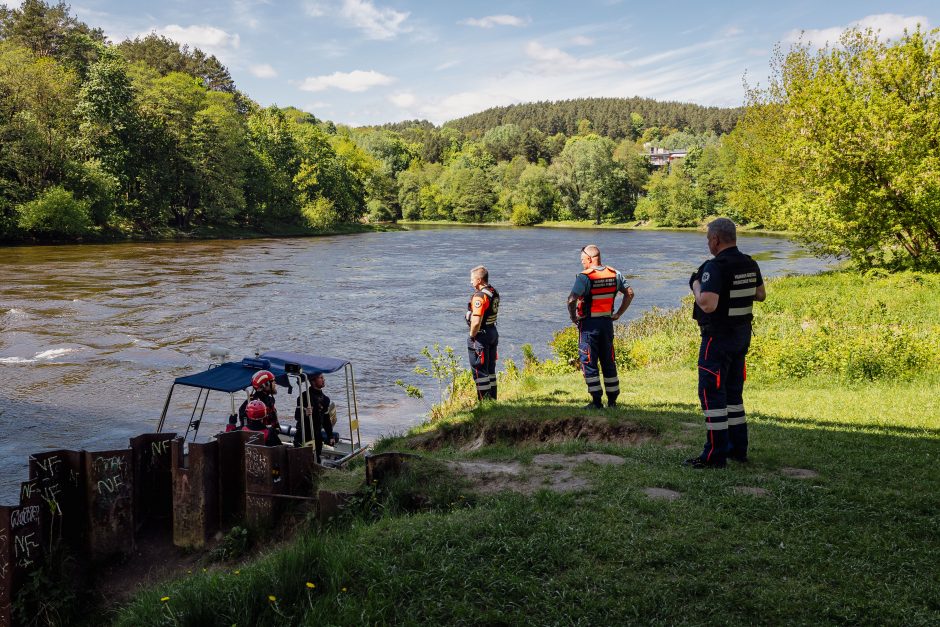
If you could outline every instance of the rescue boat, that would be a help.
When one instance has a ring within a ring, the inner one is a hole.
[[[293,404],[298,395],[306,395],[306,405],[310,406],[311,379],[318,374],[329,374],[341,372],[345,383],[345,407],[337,403],[337,415],[343,415],[345,420],[338,419],[334,427],[341,436],[334,446],[324,443],[320,461],[324,466],[340,467],[367,450],[361,440],[355,378],[352,364],[344,359],[283,351],[270,351],[239,361],[225,361],[212,365],[206,370],[176,378],[169,389],[156,432],[161,433],[168,422],[181,425],[186,416],[174,416],[181,405],[172,401],[182,393],[178,388],[195,389],[197,394],[189,415],[184,440],[196,441],[201,425],[215,423],[214,416],[219,413],[225,417],[224,421],[219,420],[222,432],[232,416],[237,416],[237,406],[250,395],[252,375],[261,370],[267,370],[274,374],[276,383],[288,392],[289,422],[293,422]],[[280,433],[294,439],[296,426],[282,423]],[[313,434],[300,433],[305,446],[314,446]],[[228,352],[215,350],[213,357],[224,357]],[[209,395],[213,395],[213,403],[209,403]],[[300,421],[302,430],[306,421]],[[228,394],[228,403],[223,397]]]

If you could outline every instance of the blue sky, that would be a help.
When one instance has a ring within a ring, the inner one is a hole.
[[[500,104],[597,96],[639,96],[723,106],[741,105],[745,72],[750,82],[765,82],[774,44],[790,45],[802,30],[815,44],[835,39],[843,28],[854,23],[879,28],[888,38],[919,22],[928,27],[940,27],[940,3],[933,1],[832,2],[812,1],[747,2],[586,0],[576,2],[505,0],[501,2],[419,2],[415,0],[174,0],[154,3],[138,0],[77,0],[72,11],[89,24],[102,27],[113,41],[154,31],[214,53],[227,65],[240,88],[261,104],[295,105],[328,120],[356,125],[422,118],[438,123]],[[17,0],[0,0],[4,4],[15,7]]]

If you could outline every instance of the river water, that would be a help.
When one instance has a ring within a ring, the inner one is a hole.
[[[637,295],[625,318],[632,318],[653,307],[675,307],[688,292],[687,277],[708,254],[704,234],[691,232],[475,227],[433,227],[394,232],[316,238],[148,243],[0,248],[0,504],[14,504],[19,482],[27,478],[27,454],[55,448],[96,449],[127,446],[128,437],[155,429],[172,379],[208,367],[210,346],[227,347],[233,360],[274,349],[348,358],[355,365],[364,440],[402,430],[420,421],[427,409],[424,402],[406,398],[395,379],[423,386],[432,401],[436,387],[413,372],[423,346],[437,343],[453,346],[466,364],[464,312],[470,292],[468,270],[482,262],[502,297],[499,320],[501,357],[519,359],[521,345],[530,342],[541,356],[548,356],[551,334],[568,323],[565,301],[579,267],[579,249],[590,242],[600,245],[605,261],[628,275]],[[766,276],[817,272],[829,263],[812,257],[784,238],[742,235],[740,249],[757,256]],[[167,430],[185,430],[195,393],[183,387],[168,419]],[[201,435],[217,432],[230,408],[227,395],[211,402]],[[338,374],[327,377],[327,393],[345,406],[345,389]],[[278,406],[292,407],[284,397]]]

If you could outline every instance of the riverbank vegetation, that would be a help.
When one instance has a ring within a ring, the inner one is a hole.
[[[112,44],[99,30],[75,20],[66,5],[27,0],[17,9],[0,8],[0,240],[118,237],[167,229],[186,231],[207,226],[265,232],[300,227],[314,232],[361,221],[436,220],[470,223],[501,221],[519,225],[568,220],[607,223],[646,222],[668,227],[696,225],[718,213],[761,227],[791,231],[822,252],[850,256],[863,265],[936,267],[940,261],[940,172],[936,169],[939,52],[938,33],[917,30],[885,43],[870,32],[848,31],[839,45],[817,50],[799,44],[777,56],[767,88],[749,90],[744,109],[723,109],[637,98],[600,98],[524,104],[491,109],[437,126],[422,120],[359,128],[344,127],[291,107],[261,107],[237,88],[228,71],[216,58],[156,35]]]
[[[940,569],[937,457],[940,453],[940,405],[935,350],[940,328],[937,276],[913,273],[854,275],[838,274],[773,280],[758,314],[746,398],[751,429],[751,463],[717,471],[694,471],[678,464],[700,449],[704,431],[695,393],[694,346],[697,333],[686,312],[654,312],[618,330],[619,349],[627,355],[621,375],[621,406],[614,410],[583,410],[586,394],[582,377],[568,364],[565,333],[555,340],[556,358],[502,366],[499,403],[457,404],[436,422],[378,443],[379,450],[406,450],[424,457],[396,481],[360,488],[346,513],[322,526],[314,522],[293,542],[255,561],[233,564],[149,587],[116,616],[116,625],[169,624],[459,623],[572,624],[721,622],[930,624],[940,619]],[[910,334],[904,341],[935,349],[927,361],[896,356],[881,341],[892,333]],[[868,365],[856,367],[840,361],[843,354],[863,356]],[[805,345],[789,346],[804,333],[813,336]]]

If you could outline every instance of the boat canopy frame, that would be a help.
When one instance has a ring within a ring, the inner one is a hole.
[[[211,365],[207,370],[176,378],[169,390],[157,428],[158,433],[163,432],[172,397],[177,386],[196,388],[198,392],[183,439],[187,439],[192,430],[192,441],[196,439],[205,411],[210,391],[228,393],[231,403],[231,414],[236,416],[235,393],[246,391],[251,385],[251,378],[258,370],[270,370],[275,376],[275,381],[291,391],[294,384],[298,385],[299,393],[304,395],[309,394],[311,377],[318,374],[329,374],[343,370],[346,387],[348,438],[342,437],[336,447],[324,447],[322,457],[330,459],[324,465],[341,466],[366,450],[361,441],[355,378],[353,367],[349,360],[283,351],[269,351],[254,358],[245,358],[238,362],[227,362]],[[305,430],[306,420],[301,420],[302,440],[307,445],[313,444],[313,439],[308,440]],[[286,435],[293,434],[289,428]]]

